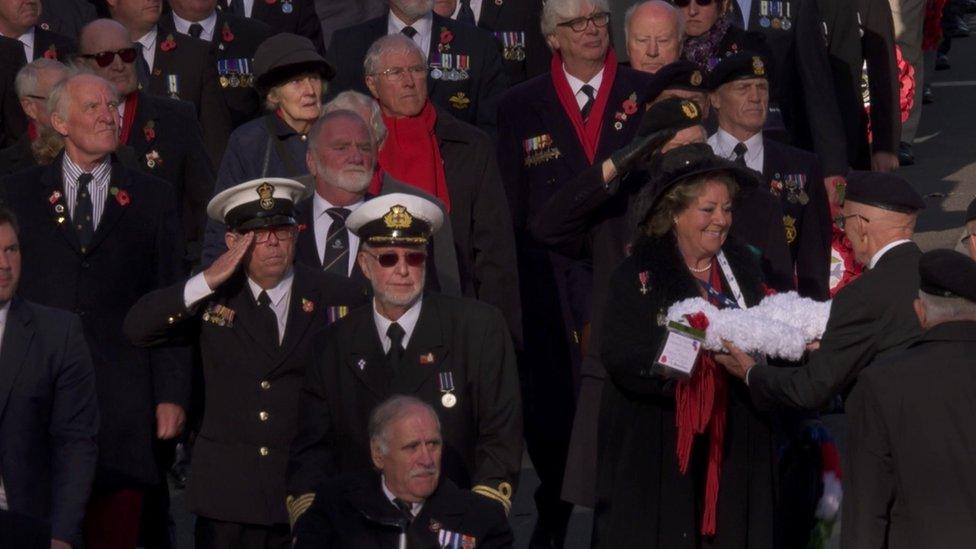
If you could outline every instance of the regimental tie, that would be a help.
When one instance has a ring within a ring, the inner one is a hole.
[[[394,498],[393,501],[394,505],[400,510],[408,521],[413,521],[414,517],[411,504],[399,498]]]
[[[584,123],[586,122],[595,101],[595,90],[590,84],[584,84],[580,90],[587,98],[587,100],[581,108],[581,116]]]
[[[416,35],[418,31],[411,26],[407,26],[399,31],[403,34],[412,39]]]
[[[85,252],[90,244],[94,234],[93,207],[89,186],[93,179],[92,173],[83,173],[79,175],[77,182],[77,187],[76,201],[73,213],[73,223],[77,231],[78,237],[82,252]]]
[[[390,365],[393,372],[398,372],[404,351],[403,343],[403,339],[405,335],[405,331],[398,323],[394,322],[388,327],[386,335],[389,337],[391,344],[387,357]]]
[[[460,7],[458,12],[457,21],[474,26],[476,26],[475,16],[470,4],[470,0],[459,0]]]
[[[346,219],[351,213],[349,209],[332,207],[325,211],[333,219],[328,229],[323,257],[323,270],[341,276],[347,276],[348,272],[349,236],[345,224]]]
[[[280,344],[280,340],[277,317],[274,311],[271,307],[271,300],[266,291],[262,290],[258,296],[257,301],[257,312],[263,332],[267,334],[269,338],[272,338],[272,348],[277,348]]]
[[[748,167],[745,159],[745,155],[748,150],[747,146],[744,143],[740,142],[733,148],[734,158],[734,162],[739,165],[743,167]]]
[[[192,38],[200,39],[202,34],[203,28],[201,24],[197,23],[192,23],[188,29],[188,33]]]

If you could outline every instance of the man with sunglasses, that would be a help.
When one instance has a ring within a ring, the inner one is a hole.
[[[361,240],[357,260],[374,293],[372,305],[354,311],[329,329],[322,340],[321,352],[310,369],[299,404],[299,430],[294,442],[288,472],[289,508],[293,521],[318,498],[331,498],[333,494],[314,494],[315,487],[338,474],[372,469],[367,424],[369,411],[394,394],[412,395],[431,405],[438,413],[444,439],[443,473],[456,484],[495,501],[508,512],[521,468],[522,442],[522,417],[514,350],[506,323],[498,309],[477,301],[424,291],[428,239],[443,223],[443,214],[437,204],[418,196],[392,192],[367,201],[349,216],[345,225]]]
[[[285,472],[289,447],[298,422],[296,400],[313,356],[313,343],[333,320],[343,315],[346,309],[366,301],[362,287],[342,277],[293,263],[298,229],[293,205],[308,193],[306,186],[290,179],[268,178],[241,183],[216,195],[208,205],[208,215],[227,225],[227,250],[204,271],[179,284],[147,294],[128,312],[124,332],[135,344],[152,348],[180,343],[198,344],[202,358],[206,401],[202,427],[194,445],[193,468],[187,490],[188,510],[198,515],[195,534],[196,548],[258,549],[288,547],[290,539],[285,501]]]
[[[138,45],[133,44],[125,27],[115,20],[99,19],[85,26],[79,36],[79,60],[96,74],[113,83],[119,93],[120,143],[131,147],[140,168],[143,172],[165,179],[174,186],[181,209],[181,216],[186,246],[186,261],[188,268],[199,261],[206,206],[212,194],[215,175],[211,161],[205,150],[201,126],[190,103],[150,94],[139,88],[137,73]]]

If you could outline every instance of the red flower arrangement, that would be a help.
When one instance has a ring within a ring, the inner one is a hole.
[[[906,121],[912,108],[913,108],[916,83],[915,80],[915,69],[902,55],[900,46],[896,46],[895,50],[899,76],[899,102],[901,113],[901,120],[903,124]]]

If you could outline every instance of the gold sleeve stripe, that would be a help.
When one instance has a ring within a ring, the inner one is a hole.
[[[478,494],[497,501],[502,504],[505,510],[506,514],[509,513],[511,506],[510,498],[500,491],[484,485],[477,485],[472,488],[472,491]]]
[[[290,526],[293,527],[301,515],[308,510],[314,501],[315,497],[315,493],[307,493],[297,497],[291,496],[286,497],[286,506],[288,510]]]

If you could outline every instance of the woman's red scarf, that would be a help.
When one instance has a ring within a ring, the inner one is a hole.
[[[703,351],[699,357],[697,366],[689,380],[679,382],[675,388],[677,438],[676,451],[680,473],[687,474],[695,434],[704,434],[707,429],[709,436],[707,472],[701,533],[706,536],[714,536],[716,532],[717,508],[728,400],[728,385],[727,374],[722,366],[716,363],[713,352]],[[701,313],[687,316],[692,328],[704,331],[708,326],[708,319]],[[710,284],[720,292],[721,279],[718,273],[719,266],[713,258]]]
[[[434,132],[434,127],[436,120],[436,112],[429,99],[418,116],[398,118],[383,115],[388,132],[387,138],[379,154],[379,166],[392,176],[439,198],[444,204],[446,209],[450,212],[450,200],[438,140]]]
[[[558,51],[554,53],[551,59],[550,73],[557,96],[571,122],[590,164],[593,163],[599,141],[604,113],[615,78],[617,67],[617,59],[613,48],[609,48],[605,59],[603,76],[595,102],[584,126],[579,105],[565,75],[561,56]]]

